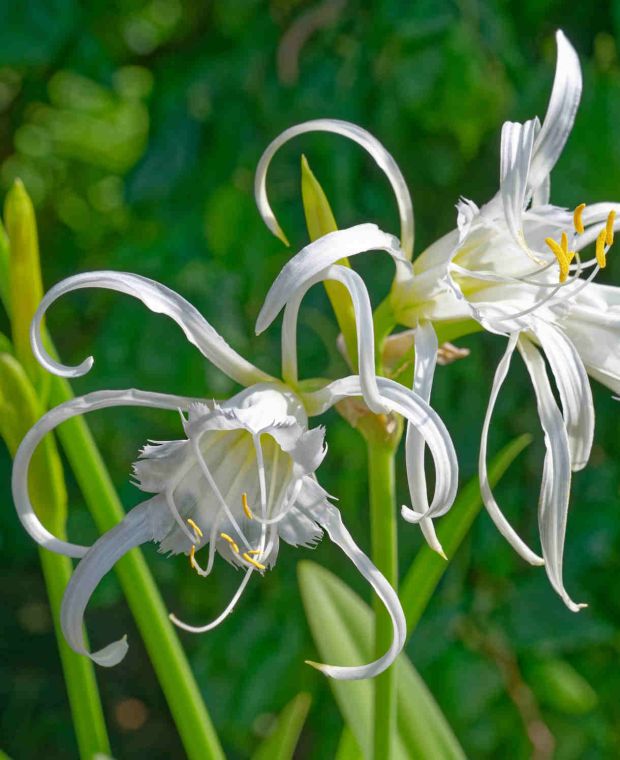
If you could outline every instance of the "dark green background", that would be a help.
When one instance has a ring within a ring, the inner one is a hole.
[[[278,372],[279,327],[255,339],[252,326],[271,280],[290,254],[263,228],[252,199],[253,170],[263,149],[280,130],[305,119],[328,116],[356,121],[378,135],[400,164],[414,196],[418,251],[454,225],[459,194],[483,203],[497,188],[499,131],[503,120],[543,116],[553,74],[555,28],[562,27],[581,55],[585,93],[574,132],[552,178],[552,200],[568,206],[620,197],[620,72],[616,43],[620,3],[498,2],[285,2],[154,0],[33,0],[18,3],[1,0],[0,5],[0,178],[4,192],[16,176],[23,178],[37,205],[46,287],[75,272],[99,268],[127,269],[160,280],[189,298],[239,351],[271,372]],[[455,559],[407,650],[442,706],[469,757],[530,757],[530,747],[519,711],[509,693],[524,687],[556,739],[558,759],[615,758],[620,752],[618,574],[620,570],[618,407],[604,388],[596,387],[597,435],[590,467],[575,477],[565,556],[568,590],[591,606],[577,616],[568,612],[546,582],[544,572],[521,563],[482,514]],[[342,725],[324,678],[302,664],[315,653],[300,603],[294,569],[301,557],[325,563],[365,594],[369,593],[327,541],[313,553],[284,546],[276,569],[248,590],[234,616],[212,634],[182,638],[226,751],[233,758],[248,757],[273,715],[301,688],[312,692],[314,701],[298,756],[332,757]],[[10,461],[1,450],[2,508],[0,512],[0,746],[16,758],[73,758],[76,748],[35,548],[16,520],[8,488]],[[233,392],[231,383],[203,361],[174,325],[121,296],[86,291],[55,306],[48,323],[64,359],[76,362],[92,351],[97,361],[91,375],[75,383],[76,391],[130,386],[211,397]],[[123,665],[98,671],[115,757],[183,757],[172,721],[114,577],[100,587],[88,617],[95,645],[128,631],[132,648]],[[295,248],[306,242],[299,192],[299,155],[303,149],[329,195],[340,226],[372,220],[395,232],[397,219],[387,183],[360,149],[333,135],[304,136],[278,155],[269,184],[273,203]],[[483,414],[502,339],[476,335],[461,342],[473,349],[469,360],[438,370],[433,402],[448,424],[459,453],[463,480],[474,473]],[[525,536],[535,541],[537,493],[543,454],[533,394],[517,362],[500,400],[491,440],[494,450],[520,432],[535,431],[537,440],[507,475],[497,493]],[[92,414],[89,418],[127,508],[138,502],[140,493],[128,483],[129,466],[144,440],[179,437],[180,425],[174,414],[124,410]],[[322,483],[339,498],[344,517],[363,547],[369,546],[364,449],[360,438],[334,414],[327,419],[330,452],[320,474]],[[209,619],[221,609],[238,580],[224,565],[206,582],[191,573],[184,558],[167,560],[148,547],[145,552],[170,608],[195,622]],[[304,376],[345,372],[334,350],[336,331],[323,293],[315,288],[303,308],[300,346]],[[70,480],[70,533],[77,542],[92,540],[96,533],[75,485]],[[355,264],[369,282],[375,303],[387,292],[392,270],[379,256]],[[118,704],[131,696],[145,703],[149,717],[139,730],[123,729],[116,717]],[[400,523],[401,569],[406,570],[421,540],[417,528]],[[289,41],[305,13],[319,9],[320,24],[300,48]],[[547,674],[560,660],[575,670],[553,685]],[[617,282],[620,269],[613,250],[604,281]],[[578,672],[598,695],[596,704],[573,679]],[[405,500],[402,457],[398,472]]]

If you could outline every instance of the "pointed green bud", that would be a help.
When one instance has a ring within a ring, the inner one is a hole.
[[[26,433],[44,413],[34,388],[24,369],[16,358],[7,353],[0,353],[0,433],[13,457]],[[47,528],[57,535],[63,535],[66,521],[66,491],[61,461],[54,437],[48,435],[43,440],[33,456],[30,471],[29,488],[32,502],[38,515]]]
[[[338,229],[334,216],[327,198],[320,184],[310,168],[306,157],[302,154],[301,163],[301,176],[302,196],[307,228],[311,241],[315,241],[319,238]],[[343,283],[332,281],[324,281],[325,288],[344,339],[347,359],[353,371],[357,371],[357,333],[354,308],[349,294]],[[343,266],[350,266],[349,261],[345,258],[336,262]]]
[[[16,356],[23,366],[31,380],[36,384],[41,375],[41,371],[31,350],[29,336],[30,324],[43,295],[43,290],[40,266],[37,228],[34,210],[31,200],[22,182],[18,178],[9,191],[5,200],[4,217],[10,247],[9,266],[9,289],[11,305],[11,314],[12,336]]]

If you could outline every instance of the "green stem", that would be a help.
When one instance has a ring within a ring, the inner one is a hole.
[[[151,574],[140,550],[133,550],[116,564],[116,571],[168,704],[189,760],[224,760],[224,755],[200,692],[177,636],[168,618],[167,612]],[[124,511],[87,425],[82,418],[76,417],[63,423],[57,432],[98,529],[103,532],[117,524],[124,516]],[[54,378],[51,389],[51,402],[58,405],[74,396],[67,382],[59,378]]]
[[[394,460],[395,452],[391,445],[367,439],[371,524],[372,559],[378,569],[396,591],[398,582],[397,539]],[[391,667],[374,679],[374,713],[373,756],[376,760],[392,757],[392,741],[396,731],[396,669]],[[374,600],[375,620],[375,656],[379,657],[389,648],[394,633],[391,620],[381,601],[376,596]]]
[[[65,641],[60,625],[60,609],[64,591],[73,571],[73,567],[70,559],[39,548],[39,554],[55,629],[56,635],[80,757],[84,760],[90,760],[98,753],[111,755],[102,707],[100,702],[93,664],[86,658],[73,652]]]

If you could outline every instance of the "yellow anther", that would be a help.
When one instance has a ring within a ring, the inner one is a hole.
[[[544,240],[554,254],[558,262],[560,271],[559,280],[562,283],[566,281],[568,277],[571,257],[568,251],[568,242],[566,233],[562,233],[562,245],[558,244],[554,239],[549,237]]]
[[[197,563],[195,559],[195,554],[196,546],[192,545],[190,552],[189,557],[190,564],[193,569],[197,569],[196,568]]]
[[[232,549],[235,553],[239,553],[239,549],[237,544],[232,537],[225,533],[220,533],[220,537],[229,543]]]
[[[245,560],[260,570],[265,570],[266,566],[256,560],[251,556],[249,552],[245,552],[242,556]]]
[[[584,227],[582,217],[583,212],[586,207],[586,203],[580,203],[575,209],[573,215],[574,226],[577,233],[580,234],[584,234]]]
[[[192,529],[197,537],[201,538],[203,537],[203,533],[199,526],[190,518],[186,520],[188,524]]]
[[[263,551],[256,549],[252,550],[250,550],[246,553],[250,555],[255,555],[263,553],[261,552]]]
[[[248,503],[247,494],[246,492],[242,493],[242,505],[244,512],[249,519],[253,521],[253,515]]]
[[[607,236],[607,230],[603,228],[597,237],[596,242],[595,254],[598,265],[602,269],[606,267],[606,261],[605,244]]]
[[[613,243],[614,237],[614,225],[616,213],[613,209],[609,213],[607,220],[605,232],[606,232],[605,239],[605,244],[610,247]]]

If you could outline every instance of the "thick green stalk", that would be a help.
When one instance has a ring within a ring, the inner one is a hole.
[[[139,550],[133,550],[117,563],[115,568],[125,595],[142,637],[165,696],[189,760],[223,760],[224,755],[201,695],[178,638],[168,618],[166,609],[143,556]],[[98,529],[102,533],[117,524],[124,517],[124,511],[87,425],[82,418],[76,417],[63,424],[59,430],[59,437]],[[59,404],[73,397],[69,383],[59,378],[54,378],[51,387],[51,403]]]
[[[391,445],[367,438],[369,485],[371,523],[372,561],[396,591],[398,584],[397,539],[394,459],[395,451]],[[391,667],[374,679],[374,714],[373,757],[377,760],[390,759],[392,750],[392,744],[396,728],[396,669]],[[379,657],[389,648],[393,635],[393,627],[390,617],[380,599],[374,596],[375,624],[375,656]]]

